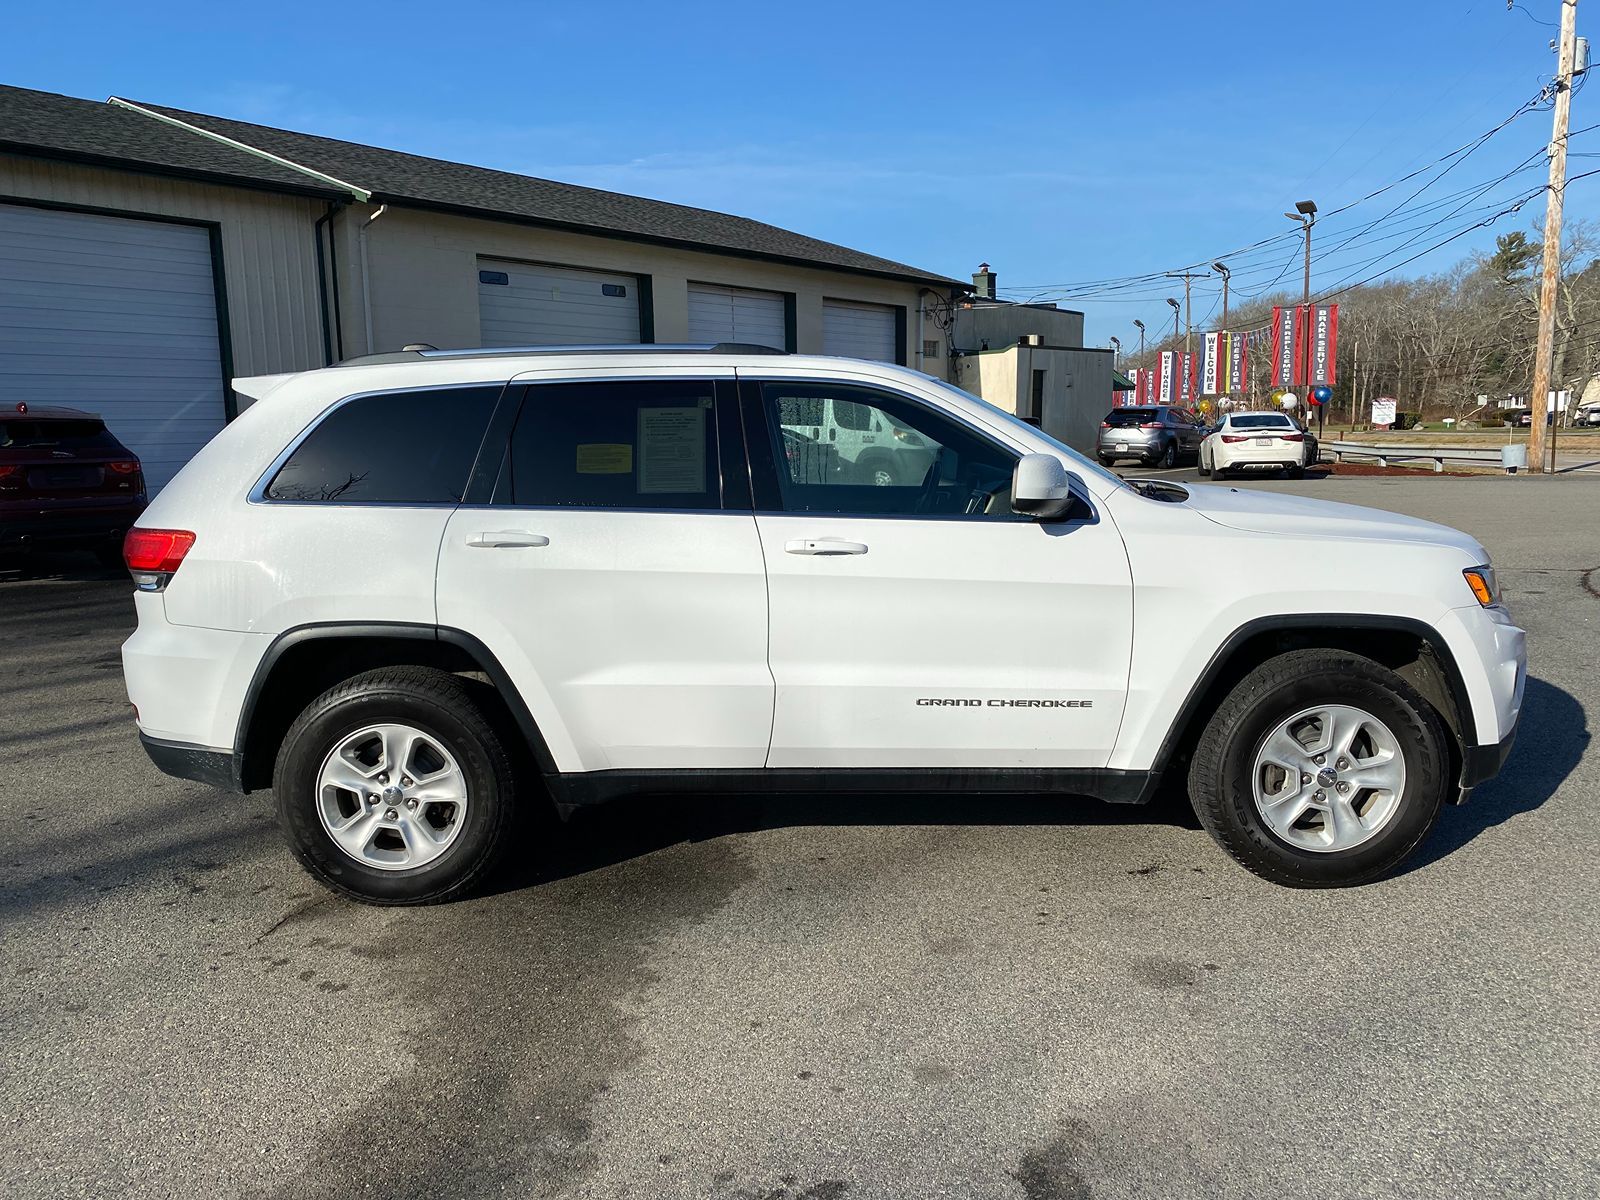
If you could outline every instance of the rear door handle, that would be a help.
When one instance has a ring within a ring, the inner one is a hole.
[[[549,537],[522,530],[504,530],[473,534],[467,541],[467,546],[475,548],[512,548],[543,547],[549,545]]]
[[[816,539],[793,539],[786,542],[785,551],[790,554],[815,556],[860,555],[868,553],[868,546],[863,543],[833,538],[818,538]]]

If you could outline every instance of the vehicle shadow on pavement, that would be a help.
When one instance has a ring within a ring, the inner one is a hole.
[[[1477,789],[1464,806],[1446,808],[1434,832],[1401,872],[1415,871],[1438,861],[1464,847],[1485,832],[1546,803],[1578,765],[1590,744],[1585,709],[1573,695],[1547,682],[1530,676],[1527,680],[1516,745],[1500,775]]]
[[[511,892],[585,874],[653,854],[675,844],[710,841],[725,836],[775,829],[816,826],[1020,826],[1171,825],[1199,829],[1186,797],[1164,788],[1150,805],[1121,805],[1066,795],[928,795],[906,794],[669,796],[640,794],[580,808],[564,823],[551,816],[537,833],[545,845],[542,854],[509,861],[482,891],[484,895]]]
[[[86,582],[117,581],[126,582],[131,593],[132,585],[126,569],[101,565],[95,557],[87,553],[41,552],[36,554],[0,555],[0,584],[36,581]]]

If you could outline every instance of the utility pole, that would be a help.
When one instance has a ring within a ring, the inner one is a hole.
[[[1553,85],[1555,92],[1553,135],[1549,150],[1550,162],[1537,336],[1530,404],[1532,415],[1528,447],[1529,470],[1554,473],[1554,414],[1550,414],[1549,462],[1546,466],[1546,408],[1552,381],[1554,324],[1560,266],[1560,250],[1571,92],[1576,47],[1575,18],[1577,0],[1560,0],[1561,14],[1557,78]]]

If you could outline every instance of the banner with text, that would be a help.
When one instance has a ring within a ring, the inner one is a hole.
[[[1273,362],[1271,383],[1273,387],[1288,387],[1298,383],[1300,376],[1301,354],[1302,310],[1299,306],[1287,307],[1275,306],[1273,310],[1272,340]]]
[[[1175,352],[1169,351],[1160,353],[1158,357],[1158,370],[1159,374],[1157,402],[1161,404],[1173,404],[1178,390],[1176,375],[1179,365],[1177,361],[1179,355]]]
[[[1243,396],[1247,387],[1247,359],[1249,335],[1242,333],[1230,333],[1226,335],[1229,344],[1226,361],[1227,369],[1226,385],[1224,390],[1237,400]]]
[[[1226,372],[1221,356],[1225,353],[1226,335],[1218,332],[1204,334],[1204,365],[1200,395],[1211,396],[1219,394],[1223,389]]]
[[[1310,317],[1307,335],[1308,345],[1309,384],[1333,387],[1336,382],[1336,368],[1338,309],[1336,305],[1315,305],[1306,310]]]

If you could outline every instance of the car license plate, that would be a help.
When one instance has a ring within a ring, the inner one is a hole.
[[[1126,452],[1129,446],[1125,443],[1116,443],[1115,449],[1119,452]]]
[[[1266,437],[1258,437],[1254,439],[1256,445],[1260,447],[1272,447],[1274,439]]]

